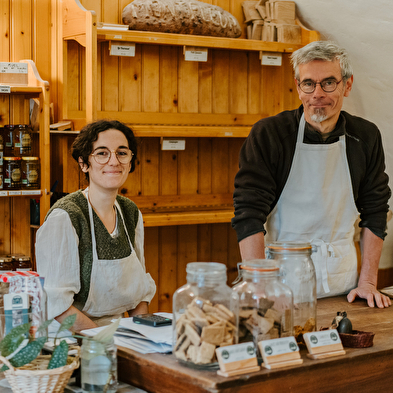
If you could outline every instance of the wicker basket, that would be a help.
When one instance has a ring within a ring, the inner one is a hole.
[[[69,356],[67,360],[67,365],[57,368],[49,370],[47,368],[51,355],[40,355],[32,362],[19,368],[14,368],[5,357],[0,356],[0,361],[8,366],[9,370],[5,371],[4,373],[14,393],[62,393],[70,378],[73,372],[79,365],[79,357],[73,357]]]
[[[357,348],[365,348],[373,346],[373,343],[374,333],[354,330],[353,329],[352,334],[340,333],[339,334],[341,340],[344,347]]]

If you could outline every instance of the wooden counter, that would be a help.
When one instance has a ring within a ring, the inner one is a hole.
[[[118,348],[119,364],[119,380],[132,384],[150,392],[169,393],[198,393],[202,392],[249,393],[298,392],[305,393],[344,392],[369,393],[376,392],[380,393],[393,391],[393,306],[387,309],[369,308],[364,300],[358,300],[351,304],[347,303],[345,296],[318,300],[318,328],[330,325],[337,311],[346,311],[356,330],[375,332],[373,347],[361,349],[345,348],[346,355],[320,360],[312,360],[307,357],[307,348],[301,349],[301,355],[304,360],[302,365],[276,370],[261,369],[261,371],[236,377],[225,378],[217,375],[216,371],[200,371],[180,365],[172,355],[154,354],[144,355],[122,347]]]

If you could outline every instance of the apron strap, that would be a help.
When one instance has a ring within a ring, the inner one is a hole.
[[[328,255],[328,247],[329,245],[322,240],[320,239],[313,239],[311,242],[312,245],[316,247],[316,253],[313,255],[316,261],[316,265],[320,267],[321,273],[322,285],[325,292],[325,293],[329,293],[330,289],[328,283],[327,261]]]

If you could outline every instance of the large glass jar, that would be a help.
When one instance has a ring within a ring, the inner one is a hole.
[[[3,188],[12,190],[17,189],[21,189],[22,182],[21,163],[21,157],[4,157],[3,162],[4,162],[3,169],[3,178],[4,184]]]
[[[82,390],[87,393],[94,392],[100,392],[115,393],[117,390],[117,350],[113,340],[110,344],[105,344],[90,338],[83,338],[81,349],[81,376]]]
[[[30,126],[24,124],[20,124],[15,126],[14,132],[13,147],[13,154],[16,156],[30,156],[32,151],[32,134]]]
[[[39,157],[22,157],[22,187],[25,189],[40,189],[40,166]]]
[[[303,333],[314,331],[316,330],[317,305],[316,276],[314,265],[311,256],[313,250],[311,243],[301,242],[273,242],[267,245],[266,250],[267,258],[276,260],[280,265],[281,276],[282,282],[288,285],[291,289],[293,293],[293,300],[294,306],[293,313],[294,335],[298,342],[303,342]]]
[[[174,338],[173,352],[178,360],[187,364],[194,365],[211,366],[217,363],[215,349],[220,346],[236,344],[238,340],[238,295],[226,284],[227,278],[226,267],[223,263],[205,262],[187,263],[187,284],[177,289],[173,297],[173,320]]]
[[[246,342],[253,341],[258,354],[260,355],[258,345],[259,341],[291,336],[293,335],[293,322],[292,318],[293,300],[292,290],[286,285],[281,282],[280,275],[280,270],[277,262],[265,259],[256,259],[258,260],[244,261],[238,265],[240,282],[235,285],[233,289],[239,296],[239,342]]]
[[[4,126],[3,131],[4,154],[4,156],[12,156],[13,154],[14,140],[14,132],[15,126],[11,124],[9,124]]]

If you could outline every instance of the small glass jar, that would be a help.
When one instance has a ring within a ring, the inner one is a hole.
[[[22,188],[27,189],[40,189],[40,166],[39,157],[22,157]]]
[[[276,260],[280,266],[281,276],[282,282],[288,285],[291,289],[293,293],[293,302],[294,304],[293,313],[294,335],[298,342],[303,342],[303,333],[311,332],[316,330],[317,322],[317,306],[316,275],[314,265],[311,256],[313,251],[311,243],[295,242],[272,242],[266,246],[266,254],[268,258]]]
[[[3,167],[4,175],[4,189],[20,189],[22,184],[21,161],[21,157],[4,157],[4,163]]]
[[[113,340],[108,344],[104,344],[91,338],[83,338],[81,349],[81,380],[83,392],[100,392],[115,393],[117,390],[117,350]]]
[[[32,134],[30,126],[22,124],[15,126],[13,134],[14,138],[13,139],[13,152],[14,156],[30,156],[32,151]]]
[[[3,177],[3,165],[0,165],[0,190],[2,190],[4,186]]]
[[[239,343],[253,341],[259,357],[260,353],[258,343],[264,340],[274,339],[293,335],[293,297],[291,289],[280,281],[280,269],[278,263],[272,260],[262,259],[244,261],[238,265],[239,270],[239,274],[238,278],[235,282],[241,279],[232,289],[239,295]]]
[[[225,265],[221,263],[207,262],[194,262],[187,264],[187,283],[175,291],[173,298],[173,352],[178,360],[190,365],[210,366],[217,363],[215,349],[220,346],[236,344],[238,340],[238,295],[226,283],[227,277]]]
[[[1,125],[0,128],[0,164],[1,168],[3,164],[4,148],[4,129]]]
[[[14,132],[15,126],[10,124],[4,126],[4,132],[3,136],[4,146],[4,156],[11,156],[13,155],[14,137]]]
[[[0,258],[0,274],[5,272],[9,272],[14,270],[14,268],[13,261],[11,257],[5,255],[1,255]]]
[[[13,257],[16,259],[13,259],[14,266],[14,270],[17,271],[30,271],[32,270],[32,266],[31,259],[29,256],[22,255],[24,256]]]

